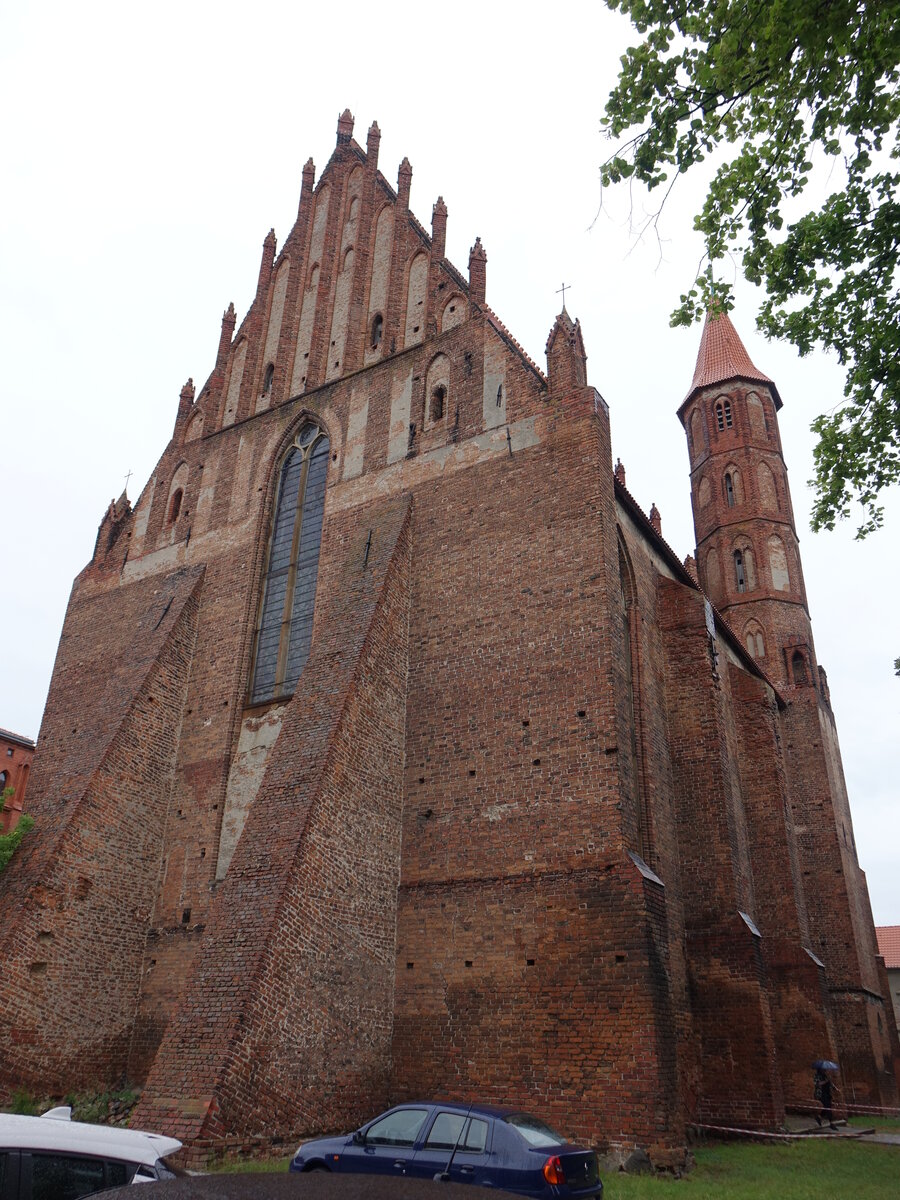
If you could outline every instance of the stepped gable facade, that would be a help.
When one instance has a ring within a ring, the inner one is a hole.
[[[181,1136],[197,1158],[232,1137],[285,1138],[354,1126],[394,1100],[441,1096],[513,1103],[616,1153],[644,1146],[658,1165],[679,1160],[689,1123],[776,1128],[788,1104],[809,1101],[811,1060],[838,1059],[846,1098],[897,1104],[897,1040],[852,829],[826,680],[816,660],[777,425],[778,391],[750,362],[727,316],[708,320],[690,393],[679,411],[689,437],[697,555],[684,566],[664,540],[659,511],[644,515],[611,460],[609,409],[588,380],[581,328],[563,309],[549,335],[544,374],[486,304],[486,252],[476,238],[465,277],[445,257],[447,206],[434,203],[430,235],[409,211],[412,168],[402,161],[395,190],[378,170],[379,128],[373,123],[363,150],[346,111],[324,173],[306,163],[297,220],[281,249],[266,236],[255,299],[239,327],[229,306],[209,380],[182,388],[172,437],[134,508],[124,495],[104,514],[93,558],[73,585],[28,793],[37,825],[2,878],[0,1088],[62,1093],[125,1078],[143,1087],[136,1124]]]

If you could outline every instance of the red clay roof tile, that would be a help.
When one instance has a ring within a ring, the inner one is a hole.
[[[875,928],[879,954],[883,956],[887,969],[900,969],[900,925],[893,925]]]
[[[699,389],[715,384],[735,379],[743,379],[765,383],[771,387],[777,408],[782,406],[773,381],[754,366],[728,315],[711,313],[707,315],[702,335],[691,388],[685,402]]]

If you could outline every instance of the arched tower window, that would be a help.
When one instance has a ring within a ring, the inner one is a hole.
[[[324,507],[326,475],[330,449],[328,437],[315,425],[307,425],[300,432],[284,458],[281,468],[257,633],[250,703],[257,704],[276,697],[286,697],[292,694],[309,655]]]
[[[743,593],[747,590],[744,559],[743,552],[737,549],[734,553],[734,558],[735,574],[738,592]]]
[[[730,399],[716,401],[715,406],[716,424],[719,431],[733,427],[733,414]]]
[[[725,473],[724,480],[726,500],[729,507],[734,507],[735,503],[735,495],[731,473]]]

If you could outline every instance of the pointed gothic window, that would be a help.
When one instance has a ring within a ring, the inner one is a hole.
[[[183,491],[179,487],[173,494],[170,503],[168,518],[169,524],[174,524],[177,520],[180,513],[183,496]]]
[[[256,639],[254,668],[250,704],[292,695],[309,654],[324,508],[326,475],[330,448],[327,436],[316,425],[307,425],[299,434],[285,456],[281,467]]]
[[[734,507],[735,503],[735,496],[731,473],[726,473],[724,479],[726,497],[727,503],[729,507]]]
[[[746,591],[746,582],[744,564],[744,558],[741,551],[737,549],[734,554],[735,573],[738,593],[742,593]]]
[[[380,346],[383,336],[383,316],[380,314],[376,314],[372,322],[371,339],[371,348],[376,349]]]
[[[263,386],[263,394],[268,395],[271,391],[274,375],[274,364],[270,362],[266,367]]]

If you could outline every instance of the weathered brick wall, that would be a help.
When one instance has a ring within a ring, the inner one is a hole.
[[[216,897],[187,991],[163,1042],[135,1119],[146,1126],[169,1128],[186,1138],[246,1131],[291,1134],[314,1127],[335,1127],[359,1118],[386,1090],[393,990],[395,907],[400,852],[399,832],[408,617],[409,504],[395,501],[334,520],[324,549],[335,583],[323,596],[323,629],[286,713],[283,728],[226,879]],[[374,532],[366,563],[363,518]]]
[[[759,940],[739,914],[752,909],[742,804],[729,754],[731,714],[721,676],[728,671],[723,661],[716,664],[706,626],[701,594],[664,577],[659,583],[659,619],[664,632],[667,663],[667,709],[682,877],[691,1007],[699,1048],[702,1087],[697,1103],[697,1118],[713,1123],[769,1127],[781,1117],[783,1098],[777,1067],[767,981]]]
[[[621,1144],[672,1143],[682,1132],[676,1104],[673,1013],[666,997],[664,1021],[656,1007],[668,949],[663,915],[648,916],[640,874],[623,852],[634,820],[622,802],[621,621],[608,615],[619,585],[607,418],[593,393],[576,392],[534,427],[540,443],[417,491],[408,719],[403,871],[398,932],[394,1097],[433,1094],[488,1098],[546,1112],[571,1133]],[[657,932],[651,953],[648,925]]]
[[[871,919],[865,885],[849,837],[844,844],[847,815],[840,821],[840,795],[835,797],[819,710],[824,701],[813,688],[797,689],[782,717],[791,805],[809,918],[812,948],[825,965],[838,1038],[844,1090],[849,1097],[884,1104],[897,1103],[890,1051],[885,1032],[885,1013],[891,1014],[880,991],[874,952],[866,953]]]
[[[749,850],[755,882],[755,916],[762,935],[761,950],[767,973],[778,1065],[787,1102],[809,1102],[810,1064],[818,1058],[837,1058],[838,1049],[830,1017],[825,972],[809,954],[810,938],[794,826],[788,807],[788,793],[778,725],[778,709],[770,689],[760,680],[731,667],[729,677],[740,737],[740,770],[742,790],[747,809],[750,840]]]
[[[62,1090],[105,1083],[124,1073],[141,979],[140,963],[158,880],[164,826],[195,634],[201,573],[193,570],[147,585],[80,598],[71,606],[56,665],[41,737],[47,748],[34,769],[35,826],[25,852],[2,877],[4,920],[2,935],[3,1048],[0,1058],[0,1087],[29,1086]]]
[[[320,180],[307,162],[297,221],[277,254],[274,232],[264,239],[256,296],[241,324],[226,310],[214,370],[203,387],[182,389],[173,435],[133,512],[123,496],[104,514],[93,561],[75,584],[37,762],[35,815],[55,831],[22,856],[10,896],[75,931],[69,974],[93,1005],[72,1035],[49,1033],[38,1054],[9,1059],[7,1078],[71,1083],[70,1074],[148,1079],[138,1120],[200,1143],[241,1133],[263,1138],[351,1126],[390,1099],[422,1094],[510,1100],[542,1111],[571,1133],[621,1149],[644,1144],[661,1164],[683,1143],[686,1120],[776,1124],[803,1062],[838,1047],[860,1089],[884,1095],[891,1047],[878,1028],[881,981],[868,959],[871,919],[855,857],[837,744],[816,686],[793,687],[783,649],[811,642],[799,569],[786,605],[767,575],[752,608],[768,633],[764,664],[791,702],[785,712],[719,617],[716,663],[708,640],[702,594],[611,470],[609,412],[587,381],[582,330],[563,312],[550,333],[546,379],[485,304],[486,252],[476,239],[466,280],[445,258],[447,207],[434,204],[431,238],[409,211],[412,169],[404,159],[394,190],[377,168],[380,132],[372,125],[364,152],[343,113],[335,152]],[[254,639],[282,458],[307,419],[327,432],[330,448],[311,654],[294,697],[248,706]],[[697,538],[723,541],[732,518],[759,541],[772,522],[793,529],[771,394],[733,385],[736,427],[713,447],[692,442],[696,503],[704,470],[721,472],[740,451],[740,514],[717,491]],[[45,990],[23,975],[44,916],[14,921],[14,976],[35,1029],[70,1001],[48,953]],[[81,977],[93,936],[110,949],[111,1007]],[[840,1011],[829,1027],[821,971],[802,948],[811,938]],[[96,873],[106,902],[68,901]],[[837,881],[817,898],[805,872],[823,870]],[[95,830],[111,819],[114,793],[116,833],[100,846]],[[85,809],[88,833],[67,838]],[[51,890],[28,892],[44,870]]]

